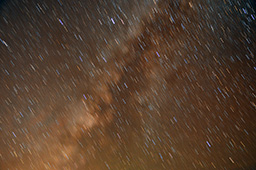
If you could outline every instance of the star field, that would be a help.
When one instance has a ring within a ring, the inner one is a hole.
[[[255,2],[251,0],[215,0],[211,1],[201,0],[168,0],[164,1],[152,0],[119,0],[71,1],[67,0],[45,1],[38,0],[28,1],[3,1],[0,7],[0,62],[1,66],[0,77],[0,169],[16,170],[87,170],[120,169],[149,170],[173,169],[177,170],[208,169],[228,170],[239,169],[254,169],[256,165],[256,134],[255,53],[256,45]]]

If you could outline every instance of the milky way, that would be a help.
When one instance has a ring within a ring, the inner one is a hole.
[[[0,8],[0,61],[1,65],[0,100],[0,169],[18,170],[59,170],[68,169],[73,170],[129,169],[140,170],[173,169],[177,170],[204,169],[256,169],[256,101],[255,86],[256,72],[255,57],[256,41],[255,2],[251,0],[208,0],[167,0],[163,1],[151,0],[138,1],[134,0],[97,0],[71,1],[67,0],[45,1],[38,0],[28,1],[2,1]]]

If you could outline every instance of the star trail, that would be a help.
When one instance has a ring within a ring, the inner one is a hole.
[[[0,170],[11,170],[129,170],[170,170],[215,169],[219,170],[256,169],[256,81],[255,51],[256,47],[256,23],[255,2],[251,0],[129,0],[30,0],[8,0],[0,2],[0,95]]]

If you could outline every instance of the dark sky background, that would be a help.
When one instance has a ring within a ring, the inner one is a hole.
[[[0,3],[0,160],[0,169],[7,170],[102,170],[107,169],[122,170],[162,170],[223,169],[228,170],[256,168],[256,91],[256,70],[255,57],[256,41],[255,37],[256,25],[255,2],[251,0],[164,0],[79,0],[75,1],[67,0],[9,0]]]

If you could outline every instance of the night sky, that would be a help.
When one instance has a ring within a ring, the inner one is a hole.
[[[194,169],[219,170],[256,170],[256,63],[255,55],[256,47],[256,4],[254,0],[43,0],[5,0],[0,3],[0,160],[0,170],[157,170],[190,170]]]

